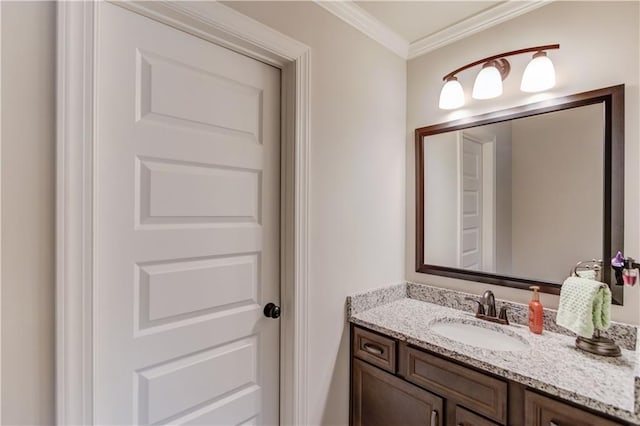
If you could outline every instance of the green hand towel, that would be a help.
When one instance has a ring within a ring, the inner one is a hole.
[[[583,337],[591,338],[595,329],[606,330],[610,324],[611,293],[608,287],[599,281],[577,277],[570,277],[565,280],[561,289],[560,301],[556,319],[557,324]]]

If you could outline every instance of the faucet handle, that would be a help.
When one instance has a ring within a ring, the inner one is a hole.
[[[478,304],[477,308],[476,315],[485,315],[485,311],[483,303],[479,300],[477,300],[471,297],[465,297],[465,300],[471,301],[476,303]]]
[[[504,320],[506,325],[510,325],[509,324],[507,313],[508,309],[507,306],[502,306],[500,310],[498,318],[501,320]]]

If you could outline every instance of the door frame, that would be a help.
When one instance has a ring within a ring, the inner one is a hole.
[[[97,16],[100,10],[99,2],[58,2],[57,81],[56,281],[56,418],[58,424],[93,424],[93,303],[94,191],[93,182],[96,93],[95,89]],[[280,379],[280,424],[308,424],[308,385],[306,378],[308,355],[308,311],[310,103],[310,51],[309,47],[218,2],[174,2],[118,2],[114,4],[281,69],[282,80],[281,251],[281,304],[284,312],[281,318]]]
[[[482,222],[482,270],[486,272],[495,272],[496,264],[496,142],[495,134],[489,137],[482,137],[465,130],[459,130],[457,134],[457,177],[458,181],[457,216],[457,266],[461,267],[463,216],[462,210],[463,196],[463,178],[462,174],[463,152],[463,143],[465,138],[482,145],[482,160],[483,170],[482,185],[483,189],[482,210],[483,217]]]

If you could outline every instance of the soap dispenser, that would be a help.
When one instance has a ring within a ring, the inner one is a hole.
[[[529,304],[529,327],[530,331],[536,334],[542,334],[543,330],[543,307],[540,301],[539,295],[538,290],[539,292],[540,287],[536,286],[531,286],[530,288],[533,292],[532,298]]]

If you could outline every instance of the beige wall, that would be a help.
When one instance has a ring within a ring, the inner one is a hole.
[[[309,413],[312,424],[346,424],[348,420],[348,330],[345,323],[345,297],[351,293],[404,280],[404,270],[406,62],[311,2],[300,3],[242,2],[231,6],[312,47],[311,130],[311,285],[310,292]],[[54,388],[54,195],[55,131],[54,120],[55,4],[2,4],[2,33],[2,122],[2,255],[2,409],[2,424],[53,424]]]
[[[309,413],[311,424],[339,425],[348,424],[348,370],[349,341],[345,318],[345,300],[347,295],[370,288],[383,286],[404,280],[405,154],[406,62],[312,2],[243,2],[225,3],[253,18],[310,46],[311,53],[311,235],[309,336]]]
[[[54,415],[54,270],[55,112],[54,108],[55,56],[55,3],[24,3],[3,2],[1,30],[2,76],[2,164],[2,241],[2,331],[2,425],[20,424],[31,425],[53,423]]]
[[[458,263],[458,243],[457,239],[458,231],[458,198],[459,194],[458,171],[458,132],[449,132],[440,134],[424,137],[424,173],[425,179],[424,196],[425,204],[424,231],[426,235],[424,257],[426,264],[456,267]]]
[[[501,122],[464,130],[468,134],[482,140],[495,140],[495,204],[494,208],[495,220],[495,270],[502,274],[509,274],[511,270],[512,232],[511,228],[512,208],[512,172],[511,149],[512,128],[510,122]],[[490,229],[485,226],[485,230]]]
[[[345,425],[348,417],[348,334],[344,320],[344,298],[351,293],[408,279],[479,292],[489,286],[414,274],[413,144],[410,140],[415,127],[446,121],[461,113],[446,113],[436,108],[442,75],[471,60],[501,51],[559,41],[563,48],[552,56],[558,70],[557,96],[620,83],[627,83],[626,218],[627,253],[640,255],[639,209],[638,74],[638,3],[555,3],[417,59],[406,62],[313,4],[306,2],[233,2],[231,6],[311,46],[312,50],[311,256],[309,409],[312,424]],[[55,4],[30,3],[17,5],[2,3],[2,424],[49,424],[53,423],[54,331],[54,131]],[[473,114],[521,103],[533,98],[518,93],[516,63],[504,92],[514,95],[465,108],[462,113]],[[625,291],[626,306],[614,308],[614,318],[639,324],[640,293],[637,288]],[[529,300],[528,293],[494,286],[497,296],[523,301]],[[544,304],[553,305],[556,300],[543,294]],[[406,206],[406,256],[404,250]],[[405,129],[410,133],[405,144]],[[405,104],[406,82],[409,89]]]
[[[533,277],[555,282],[562,282],[567,275],[569,269],[579,261],[601,257],[603,238],[603,199],[595,194],[603,194],[603,161],[602,136],[604,132],[603,119],[604,109],[602,103],[513,121],[512,159],[513,163],[513,254],[513,273],[518,276]]]
[[[425,210],[424,215],[425,248],[424,255],[426,264],[454,267],[458,266],[458,230],[459,226],[458,207],[460,186],[458,164],[459,160],[458,143],[461,133],[467,134],[479,140],[495,142],[495,158],[493,162],[495,169],[495,203],[492,210],[497,225],[493,244],[489,243],[483,250],[495,245],[496,269],[502,273],[509,273],[511,267],[511,122],[503,122],[457,131],[447,132],[424,137]],[[483,232],[491,232],[492,227],[486,226],[494,220],[485,216],[483,223]],[[483,173],[490,172],[484,169]]]
[[[639,207],[640,191],[638,170],[640,166],[639,116],[640,4],[636,2],[554,2],[536,10],[408,62],[407,75],[407,201],[406,276],[410,280],[477,293],[489,288],[495,292],[496,297],[527,303],[530,298],[530,292],[415,273],[414,260],[415,247],[414,224],[414,176],[412,131],[419,127],[535,101],[543,96],[523,94],[519,90],[519,79],[528,59],[523,55],[512,60],[511,76],[505,81],[504,97],[488,101],[470,101],[460,110],[452,112],[440,110],[438,104],[442,76],[460,66],[480,58],[501,52],[550,43],[560,43],[561,50],[549,52],[556,67],[557,85],[548,95],[556,96],[575,93],[622,83],[626,84],[625,207],[625,250],[630,255],[640,258],[640,212]],[[625,306],[613,306],[612,317],[616,320],[640,324],[640,286],[625,289]],[[469,93],[476,71],[462,72],[459,79]],[[557,307],[557,296],[542,294],[542,301],[545,306]]]

